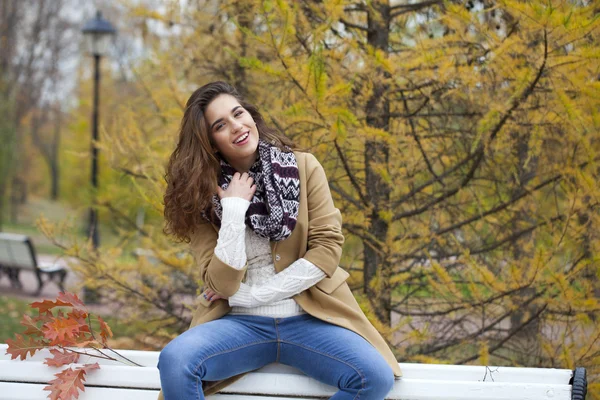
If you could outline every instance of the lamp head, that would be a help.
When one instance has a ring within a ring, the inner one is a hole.
[[[86,22],[86,23],[82,29],[86,42],[87,51],[91,54],[101,56],[106,55],[110,47],[111,40],[117,32],[116,30],[110,22],[103,18],[101,12],[97,11],[96,17]]]

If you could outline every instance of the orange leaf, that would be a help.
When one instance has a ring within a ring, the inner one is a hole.
[[[50,313],[51,308],[66,306],[70,306],[71,304],[70,303],[66,303],[58,300],[56,302],[49,300],[44,300],[41,302],[36,302],[29,304],[33,308],[37,308],[40,314],[45,313]]]
[[[39,336],[43,336],[43,332],[41,330],[37,325],[37,322],[41,320],[40,317],[32,318],[28,315],[27,314],[23,315],[23,320],[19,323],[27,328],[23,333],[24,335]]]
[[[52,400],[65,400],[78,399],[79,395],[79,390],[85,391],[84,383],[86,373],[92,370],[100,368],[98,363],[93,364],[89,364],[76,368],[75,370],[68,368],[54,375],[58,378],[48,382],[51,384],[43,389],[51,392],[48,397]]]
[[[33,338],[29,337],[27,342],[20,334],[16,334],[16,340],[8,339],[6,341],[7,346],[6,354],[11,354],[11,360],[20,357],[21,360],[26,360],[28,352],[32,356],[39,350],[45,348],[48,344],[42,341],[37,341]]]
[[[43,388],[43,390],[47,390],[51,392],[47,397],[51,400],[60,400],[60,395],[61,393],[59,385],[62,380],[58,378],[55,379],[48,382],[51,384]]]
[[[68,368],[54,375],[58,377],[48,383],[51,384],[47,386],[42,390],[47,390],[51,392],[48,397],[52,400],[63,400],[78,399],[79,395],[79,390],[84,390],[83,380],[84,380],[85,371],[79,370],[79,371]]]
[[[100,367],[98,363],[97,362],[93,364],[86,364],[82,366],[77,368],[78,369],[84,370],[85,372],[89,372],[92,370],[100,369]]]
[[[76,310],[81,311],[87,314],[88,311],[85,305],[82,301],[76,294],[68,292],[60,292],[57,297],[57,301],[65,302],[72,306]]]
[[[99,316],[98,315],[98,320],[100,324],[100,334],[102,338],[102,343],[106,344],[108,338],[113,336],[112,330],[111,329],[107,323]]]
[[[52,321],[45,324],[42,329],[46,338],[51,340],[53,344],[62,344],[65,340],[74,339],[79,332],[80,326],[77,321],[71,319],[63,318],[54,318]]]
[[[67,318],[77,321],[77,322],[80,326],[80,330],[83,331],[88,332],[90,331],[88,325],[87,320],[88,314],[84,312],[82,312],[78,310],[74,310],[71,312],[67,313]]]
[[[51,354],[55,357],[51,358],[46,358],[45,364],[49,366],[59,367],[64,365],[73,363],[79,361],[80,354],[68,351],[66,349],[62,351],[55,349],[50,349]]]

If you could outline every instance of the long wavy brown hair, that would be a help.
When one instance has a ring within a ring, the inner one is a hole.
[[[202,210],[210,214],[212,206],[211,198],[216,192],[217,180],[221,171],[219,156],[214,152],[207,122],[204,115],[207,106],[219,95],[226,94],[235,97],[242,107],[249,112],[257,125],[259,137],[283,150],[296,148],[291,140],[266,124],[257,107],[244,100],[234,87],[225,82],[217,81],[205,85],[196,90],[188,99],[179,130],[178,143],[169,160],[164,178],[168,184],[164,197],[164,215],[166,222],[164,230],[166,234],[175,236],[179,240],[189,243],[195,227],[206,222],[202,215]]]

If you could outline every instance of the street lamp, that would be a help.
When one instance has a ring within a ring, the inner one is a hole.
[[[96,17],[86,22],[82,30],[85,38],[87,50],[94,58],[94,81],[93,100],[91,158],[91,181],[94,192],[94,199],[89,211],[89,219],[88,238],[91,238],[94,251],[98,249],[99,243],[98,220],[98,211],[96,205],[96,194],[98,187],[98,148],[96,145],[99,139],[98,131],[99,109],[100,60],[102,56],[106,55],[109,51],[112,39],[116,33],[116,30],[111,23],[103,18],[101,12],[97,11]],[[84,288],[84,298],[89,303],[93,303],[98,301],[98,294],[94,291]]]
[[[91,169],[91,182],[95,193],[98,187],[98,149],[96,144],[99,139],[98,134],[99,100],[100,66],[101,57],[108,53],[112,39],[117,32],[110,22],[103,18],[101,12],[97,11],[96,17],[88,21],[81,30],[85,38],[87,50],[94,58],[94,79],[93,102],[92,127],[92,139],[91,150],[92,156],[91,160],[92,164]],[[94,250],[99,247],[98,218],[97,209],[94,203],[89,212],[89,227],[88,234],[91,239]]]

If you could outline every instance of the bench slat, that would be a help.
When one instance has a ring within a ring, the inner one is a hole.
[[[121,366],[103,366],[98,370],[92,371],[86,375],[86,383],[91,385],[117,387],[128,387],[146,389],[160,389],[160,381],[158,368],[145,368]],[[0,361],[0,381],[5,381],[31,383],[45,383],[55,378],[54,375],[61,370],[57,368],[53,368],[39,362],[33,362],[29,363]],[[73,364],[74,367],[80,364]]]
[[[157,400],[158,391],[154,390],[129,390],[125,391],[111,388],[104,388],[86,387],[86,391],[79,396],[79,400],[129,400],[133,399],[138,400]],[[46,384],[30,384],[6,382],[0,382],[0,391],[2,400],[39,400],[46,399],[50,392],[42,390]]]
[[[520,398],[539,399],[552,398],[552,400],[571,400],[571,387],[567,384],[512,383],[442,380],[444,376],[438,376],[437,379],[415,379],[403,378],[398,381],[386,399],[395,400],[405,399],[420,400],[442,399],[449,400],[512,400],[518,392]],[[335,388],[318,382],[304,375],[297,375],[263,372],[249,374],[225,389],[228,394],[307,397],[314,398],[331,396],[336,392]],[[133,390],[159,389],[158,369],[120,366],[105,366],[97,371],[93,371],[87,375],[86,384],[94,386],[126,387],[119,389],[125,392]],[[20,382],[24,385],[45,383],[54,378],[52,369],[40,362],[28,362],[0,361],[0,381],[11,382]]]
[[[511,383],[549,383],[553,384],[560,383],[567,384],[572,376],[572,371],[565,369],[506,367],[494,367],[474,366],[429,364],[399,363],[404,373],[403,379],[427,379],[436,380],[442,377],[446,380],[469,381],[490,381],[500,383],[504,382]],[[129,350],[117,350],[124,356],[142,365],[155,368],[158,361],[158,352]],[[254,372],[257,373],[299,374],[299,370],[279,364],[272,364]],[[43,362],[44,358],[51,356],[47,349],[37,353],[32,357],[27,359],[26,362]],[[82,358],[81,363],[97,362],[101,365],[123,365],[120,363],[107,360],[101,360],[90,357],[88,359]],[[11,356],[5,355],[7,345],[0,343],[0,360],[9,360]]]
[[[108,399],[113,400],[156,400],[158,396],[158,390],[131,390],[125,391],[107,388],[87,387],[85,392],[80,395],[79,400],[104,400]],[[42,390],[45,385],[0,382],[0,392],[3,400],[38,400],[45,399],[50,392]],[[216,394],[207,397],[207,400],[289,400],[289,398],[239,395]],[[297,400],[305,400],[303,399],[294,399]]]
[[[415,380],[410,382],[403,382],[401,388],[392,392],[386,398],[392,400],[410,399],[415,400],[431,400],[435,399],[454,400],[512,400],[516,398],[527,399],[540,399],[567,400],[571,398],[570,390],[563,385],[525,385],[486,383],[469,384],[453,381],[446,382],[440,381],[433,383]],[[102,399],[121,400],[129,399],[144,400],[156,400],[158,390],[128,389],[105,388],[88,386],[85,392],[80,396],[80,400],[98,400]],[[42,390],[45,384],[0,382],[0,392],[4,400],[37,400],[45,398],[49,392]],[[274,399],[287,400],[286,393],[262,393],[263,395],[238,394],[232,393],[228,390],[227,394],[208,396],[209,400],[249,400]],[[298,399],[314,399],[318,396],[302,394]]]

